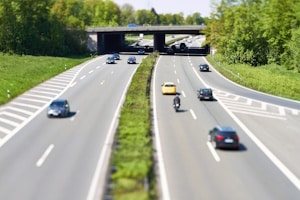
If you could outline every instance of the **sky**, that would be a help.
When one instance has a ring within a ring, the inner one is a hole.
[[[120,6],[120,7],[126,3],[132,5],[135,10],[145,9],[150,10],[151,8],[155,8],[156,13],[161,14],[178,14],[181,12],[183,13],[185,17],[196,12],[200,13],[202,17],[208,17],[210,16],[211,8],[211,2],[214,0],[112,0],[116,3]]]

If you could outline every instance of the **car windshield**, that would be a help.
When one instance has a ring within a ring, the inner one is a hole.
[[[174,87],[176,85],[170,84],[166,84],[165,87]]]
[[[209,89],[202,89],[201,91],[203,92],[201,93],[210,94],[213,92]]]
[[[64,102],[60,101],[62,102],[58,101],[54,101],[56,102],[52,102],[50,106],[53,107],[63,107],[64,106]]]
[[[224,132],[220,132],[221,135],[226,136],[232,137],[236,135],[236,133],[231,131],[228,131]]]

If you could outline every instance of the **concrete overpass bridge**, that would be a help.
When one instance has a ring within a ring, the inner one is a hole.
[[[86,29],[87,37],[88,49],[93,52],[100,54],[106,53],[114,51],[121,51],[126,47],[125,40],[125,34],[142,34],[146,35],[153,34],[154,38],[153,49],[154,51],[165,52],[165,34],[183,34],[202,35],[205,27],[204,25],[178,26],[169,26],[145,26],[123,27],[91,27]]]

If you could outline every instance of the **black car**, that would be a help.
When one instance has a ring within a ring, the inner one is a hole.
[[[213,94],[213,92],[211,88],[201,88],[198,92],[197,96],[199,100],[212,100],[214,99]]]
[[[118,53],[113,53],[112,57],[116,60],[120,60],[120,54]]]
[[[52,117],[67,117],[69,115],[70,111],[70,107],[68,101],[65,99],[56,99],[52,101],[48,107],[47,111],[47,115],[49,118]]]
[[[239,138],[236,132],[232,127],[222,126],[218,126],[209,131],[208,140],[208,141],[212,143],[213,147],[217,149],[218,148],[222,148],[239,149]]]
[[[141,47],[138,51],[139,56],[140,55],[144,55],[145,54],[145,50],[142,48]]]
[[[136,57],[134,56],[130,56],[127,61],[128,64],[136,64]]]
[[[115,58],[113,56],[109,56],[108,58],[107,56],[106,63],[109,64],[114,64],[115,62]]]
[[[200,71],[209,71],[209,65],[207,64],[200,64],[200,65],[199,69],[200,67]]]

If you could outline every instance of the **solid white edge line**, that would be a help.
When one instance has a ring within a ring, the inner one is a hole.
[[[218,101],[219,103],[224,109],[231,117],[243,130],[248,136],[261,150],[271,161],[294,185],[299,191],[300,189],[300,180],[276,157],[260,140],[240,121],[221,101]],[[199,80],[207,87],[208,86],[205,82],[198,74],[194,68],[193,69],[194,71]]]
[[[49,155],[53,149],[54,147],[54,145],[52,144],[48,146],[48,147],[41,157],[36,163],[37,168],[38,167],[41,167],[46,160]]]
[[[212,145],[209,141],[207,141],[207,145],[216,162],[220,162],[221,160],[217,153]]]
[[[165,168],[163,156],[161,144],[159,131],[158,126],[157,116],[156,109],[156,91],[155,87],[156,79],[156,75],[157,63],[159,63],[159,61],[161,57],[159,57],[159,58],[155,66],[153,73],[152,89],[153,93],[152,97],[153,111],[154,131],[155,135],[154,140],[155,138],[156,149],[158,161],[158,167],[161,186],[161,199],[165,200],[169,200],[171,199],[170,197],[168,185],[167,181],[166,170]]]
[[[102,199],[104,193],[106,181],[106,176],[101,176],[101,174],[106,174],[107,171],[109,161],[113,143],[114,135],[119,117],[119,114],[122,106],[125,100],[126,94],[130,85],[133,76],[138,68],[138,66],[132,74],[127,83],[126,87],[123,91],[122,96],[119,103],[115,113],[114,112],[114,117],[110,125],[108,133],[105,139],[105,142],[101,151],[97,164],[89,190],[87,196],[86,200],[97,200]]]

